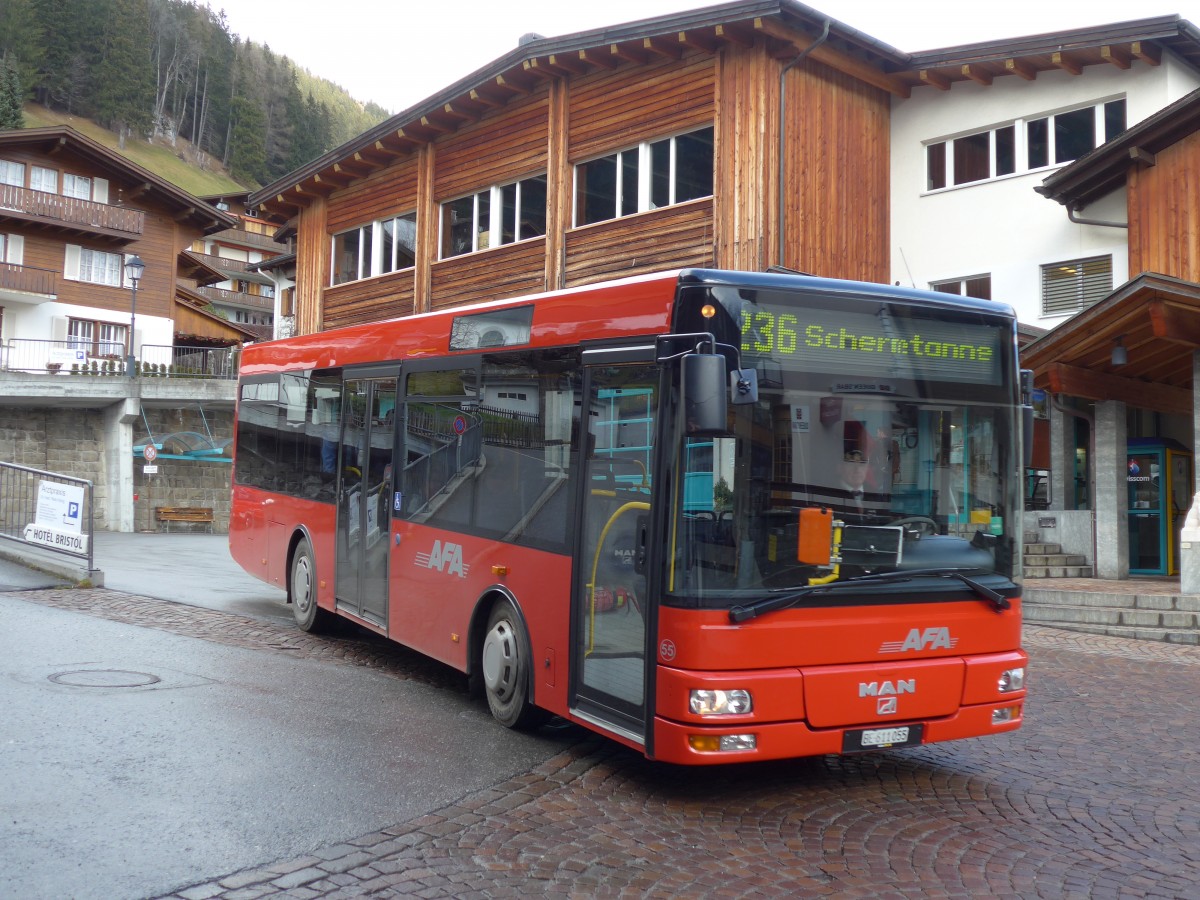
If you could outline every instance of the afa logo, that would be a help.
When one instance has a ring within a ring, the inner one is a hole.
[[[463,549],[461,545],[454,543],[435,540],[431,551],[427,553],[423,552],[418,552],[415,557],[415,566],[437,570],[445,574],[456,575],[461,578],[465,578],[470,567],[463,562]]]
[[[879,649],[879,653],[892,653],[940,649],[953,649],[958,642],[958,638],[952,638],[949,629],[945,627],[931,627],[923,630],[918,628],[911,629],[904,641],[883,642]]]

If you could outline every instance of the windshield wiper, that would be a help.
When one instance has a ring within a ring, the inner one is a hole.
[[[732,607],[729,611],[729,617],[732,622],[739,623],[769,612],[788,608],[806,597],[842,588],[861,586],[865,583],[898,583],[921,577],[951,578],[957,580],[975,592],[977,596],[990,602],[998,612],[1011,608],[1011,602],[1002,594],[969,577],[960,569],[939,568],[935,569],[918,569],[860,576],[824,585],[813,585],[782,596],[765,598],[743,606]]]

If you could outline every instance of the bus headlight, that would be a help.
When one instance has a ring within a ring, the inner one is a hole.
[[[757,740],[755,734],[735,734],[731,735],[689,735],[689,747],[698,752],[734,752],[753,751],[757,749]]]
[[[1020,706],[1008,707],[993,709],[991,719],[993,725],[997,725],[1015,721],[1020,718],[1021,710]]]
[[[1001,674],[998,685],[1000,693],[1007,693],[1022,690],[1024,686],[1025,669],[1022,667],[1012,669],[1006,670]]]
[[[689,708],[691,713],[702,716],[742,715],[753,711],[753,703],[750,693],[744,689],[723,690],[691,689],[689,699]]]

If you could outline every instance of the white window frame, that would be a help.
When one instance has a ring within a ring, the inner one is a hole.
[[[713,128],[715,137],[715,126],[711,124],[699,127],[690,127],[670,134],[657,136],[623,148],[598,154],[578,162],[572,168],[572,227],[580,227],[585,224],[596,224],[629,215],[634,215],[665,207],[655,207],[652,202],[652,146],[669,140],[668,202],[666,206],[677,205],[678,170],[677,139]],[[578,199],[580,168],[590,163],[616,156],[616,177],[612,216],[589,223],[582,223]],[[637,170],[638,176],[636,211],[629,213],[621,213],[621,202],[624,192],[624,168],[621,157],[627,153],[636,153],[638,160]],[[690,199],[711,197],[712,193]]]
[[[93,195],[93,179],[89,177],[76,175],[64,172],[62,184],[62,196],[91,201]]]
[[[78,272],[78,281],[94,284],[119,288],[124,286],[124,258],[123,254],[81,247],[79,251]]]
[[[1109,103],[1126,100],[1126,119],[1128,128],[1128,97],[1122,94],[1074,106],[1006,121],[923,142],[922,194],[934,194],[978,185],[1062,167],[1073,161],[1056,162],[1056,132],[1053,120],[1058,116],[1092,108],[1094,116],[1094,148],[1106,142],[1106,108]],[[989,174],[986,178],[955,184],[953,145],[955,141],[970,138],[983,133],[989,134]],[[1047,120],[1047,164],[1031,168],[1028,156],[1028,125],[1041,120]],[[996,132],[1010,126],[1014,128],[1014,172],[996,175]],[[929,188],[929,149],[940,144],[945,145],[944,160],[943,187]]]
[[[30,189],[52,194],[58,194],[58,170],[32,164],[30,172]]]
[[[490,186],[482,190],[449,198],[439,203],[439,216],[438,255],[439,260],[449,259],[492,248],[540,238],[545,234],[524,238],[520,237],[520,219],[523,187],[525,183],[538,179],[548,179],[547,172],[536,172],[519,179],[512,180]],[[469,197],[472,199],[471,249],[451,254],[445,252],[446,207]],[[504,189],[515,185],[516,190],[514,210],[513,239],[508,241],[503,238],[504,213],[503,194]],[[488,220],[486,229],[480,228],[480,197],[488,196]],[[484,235],[487,239],[486,245],[480,240]]]
[[[396,268],[398,242],[393,239],[389,261],[390,269],[383,269],[384,225],[388,222],[411,221],[415,230],[417,226],[416,211],[381,218],[372,222],[342,230],[330,236],[331,256],[330,285],[335,286],[413,268],[414,264]],[[337,247],[338,239],[353,232],[358,232],[359,238],[355,276],[338,281],[338,254]],[[369,246],[369,263],[365,265],[363,246]]]
[[[0,184],[18,187],[25,187],[25,164],[9,160],[0,159]]]

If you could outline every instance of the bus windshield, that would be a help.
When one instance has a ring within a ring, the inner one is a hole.
[[[668,579],[671,595],[702,601],[702,605],[892,572],[946,570],[1012,579],[1017,565],[1020,511],[1011,320],[917,301],[717,286],[693,290],[682,305],[708,304],[709,328],[723,341],[737,342],[742,366],[757,371],[758,401],[730,407],[728,436],[691,437],[681,422],[681,488],[675,508],[673,563]]]

